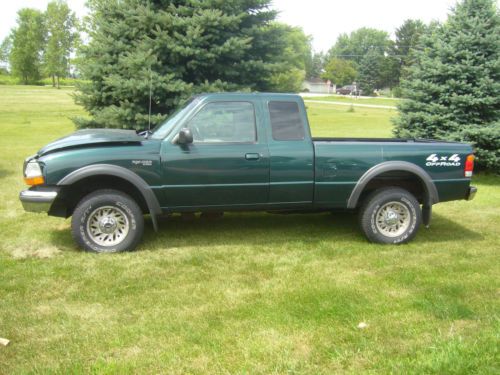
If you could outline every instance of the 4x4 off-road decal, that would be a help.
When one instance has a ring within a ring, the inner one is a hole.
[[[461,160],[457,153],[450,156],[444,156],[436,154],[430,154],[426,159],[426,166],[441,166],[446,167],[455,166],[459,166],[461,165],[460,160]]]

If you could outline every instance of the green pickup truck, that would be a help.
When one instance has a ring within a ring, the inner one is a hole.
[[[37,154],[26,159],[24,165],[24,178],[30,189],[20,192],[20,199],[26,211],[39,212],[66,218],[72,216],[72,234],[79,246],[86,250],[98,252],[114,252],[134,249],[141,240],[144,224],[143,215],[148,214],[156,231],[158,216],[173,213],[215,212],[256,210],[281,213],[332,211],[345,209],[358,211],[361,229],[370,241],[380,243],[405,243],[415,236],[421,223],[429,226],[432,205],[440,202],[473,198],[477,189],[470,185],[474,161],[473,150],[469,144],[412,139],[378,139],[312,138],[303,101],[300,96],[287,94],[246,93],[221,93],[195,96],[153,131],[140,135],[133,131],[99,129],[78,131],[45,146]]]

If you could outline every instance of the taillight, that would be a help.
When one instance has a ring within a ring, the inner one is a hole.
[[[467,156],[465,164],[464,175],[466,177],[472,177],[474,165],[474,161],[475,157],[473,154],[471,154]]]

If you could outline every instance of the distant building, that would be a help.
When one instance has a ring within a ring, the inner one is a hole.
[[[305,80],[302,85],[302,92],[319,93],[326,94],[335,93],[336,87],[329,81],[325,81],[319,78],[310,78],[312,79]]]

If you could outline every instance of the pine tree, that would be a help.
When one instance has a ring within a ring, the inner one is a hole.
[[[433,28],[420,39],[422,43],[415,55],[415,64],[410,68],[408,78],[402,82],[404,94],[408,99],[400,104],[400,116],[396,121],[395,135],[401,137],[434,138],[472,142],[476,148],[479,166],[500,170],[500,27],[498,10],[494,0],[464,0],[457,5],[445,24]]]
[[[395,34],[394,54],[398,56],[399,60],[398,82],[401,75],[406,77],[406,71],[414,62],[413,52],[419,44],[420,37],[426,32],[426,25],[421,21],[408,19],[398,28],[396,29]]]
[[[281,55],[283,48],[281,30],[271,25],[277,13],[269,9],[270,0],[203,0],[149,0],[124,0],[118,1],[90,0],[90,21],[87,31],[91,39],[88,45],[81,50],[81,72],[88,83],[81,84],[76,99],[92,115],[91,119],[80,118],[75,120],[78,127],[102,127],[142,129],[147,127],[150,82],[152,87],[152,125],[158,124],[180,103],[192,94],[202,92],[232,90],[265,90],[271,88],[271,77],[282,65]]]
[[[384,62],[384,56],[377,50],[373,49],[366,53],[366,54],[361,61],[359,68],[359,77],[358,75],[359,86],[362,91],[362,95],[369,95],[373,94],[374,90],[378,88],[381,88],[382,74]]]

